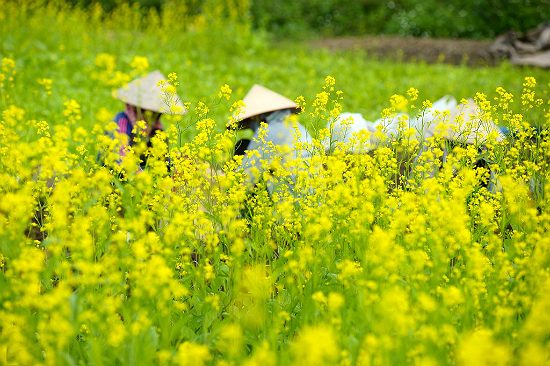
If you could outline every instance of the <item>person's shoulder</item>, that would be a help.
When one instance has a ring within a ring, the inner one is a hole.
[[[128,121],[128,118],[125,112],[121,111],[122,112],[117,113],[114,118],[113,121],[118,123],[119,122],[123,119],[126,119],[124,120]]]

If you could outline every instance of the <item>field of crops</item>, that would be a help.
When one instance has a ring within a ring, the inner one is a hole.
[[[489,68],[376,60],[360,52],[337,53],[308,49],[297,43],[269,43],[267,35],[250,31],[246,1],[213,1],[197,15],[173,4],[144,16],[137,9],[123,5],[108,14],[93,6],[85,10],[58,5],[0,0],[0,364],[37,365],[173,364],[178,365],[546,365],[550,363],[550,136],[550,73],[542,69],[514,68],[507,64]],[[398,111],[420,116],[438,98],[448,94],[460,99],[474,96],[485,120],[491,120],[511,131],[505,140],[490,139],[483,146],[451,144],[438,134],[420,143],[404,123],[399,134],[368,153],[349,153],[350,145],[335,145],[326,151],[322,142],[331,141],[331,124],[342,111],[360,112],[369,119],[390,118]],[[237,133],[231,128],[246,91],[258,83],[300,102],[303,111],[294,119],[307,127],[313,138],[307,158],[266,161],[254,186],[232,153]],[[141,170],[137,161],[146,148],[138,143],[119,161],[120,140],[109,138],[113,116],[125,106],[111,95],[114,89],[156,68],[168,76],[166,92],[182,95],[188,114],[163,117],[166,140],[158,138],[147,152],[147,167]],[[479,166],[480,153],[487,164]]]

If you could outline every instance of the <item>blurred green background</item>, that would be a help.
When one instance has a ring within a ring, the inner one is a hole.
[[[392,34],[399,35],[482,39],[491,38],[508,30],[525,31],[535,27],[542,22],[550,20],[550,0],[449,0],[445,1],[433,0],[308,0],[248,0],[252,24],[257,29],[266,30],[278,37],[304,38],[317,35],[328,36],[372,34]],[[107,10],[112,9],[122,2],[118,0],[70,0],[74,4],[87,6],[98,1]],[[200,13],[202,9],[211,5],[209,0],[183,0],[190,13]],[[169,0],[132,0],[143,8],[160,10]]]

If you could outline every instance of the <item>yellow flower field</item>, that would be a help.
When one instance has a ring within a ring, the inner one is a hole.
[[[1,31],[15,32],[0,47],[0,364],[41,365],[171,364],[176,365],[549,365],[550,359],[550,136],[549,78],[543,71],[530,69],[537,78],[504,67],[493,70],[506,84],[487,90],[470,90],[481,110],[480,121],[492,120],[511,131],[504,140],[491,136],[481,144],[451,144],[441,132],[420,141],[405,119],[400,120],[399,133],[391,139],[381,136],[375,149],[368,145],[370,136],[359,135],[346,144],[336,141],[332,128],[339,113],[362,102],[340,89],[338,76],[307,75],[313,86],[293,96],[303,111],[288,123],[303,123],[313,134],[312,142],[299,146],[311,154],[287,159],[261,159],[252,170],[260,179],[255,185],[232,152],[237,138],[235,115],[242,106],[243,85],[251,85],[246,69],[255,67],[253,59],[236,74],[220,61],[240,47],[209,46],[218,63],[215,73],[230,79],[217,85],[205,75],[205,84],[170,69],[163,87],[168,105],[176,93],[194,87],[193,98],[185,99],[186,115],[166,115],[166,127],[149,148],[140,140],[119,160],[123,135],[108,136],[117,126],[111,121],[119,105],[109,97],[112,89],[161,66],[177,64],[153,53],[156,45],[129,44],[123,67],[114,41],[131,37],[129,29],[114,27],[118,15],[142,25],[130,6],[121,8],[113,19],[94,7],[86,11],[34,3],[23,9],[2,0]],[[203,17],[217,15],[231,34],[247,32],[238,15],[244,2],[224,2],[210,14],[188,15],[187,29],[179,28],[178,18],[167,13],[146,15],[162,47],[199,44],[219,28]],[[419,116],[432,105],[423,92],[410,85],[390,92],[376,111],[389,120],[402,111]],[[17,22],[39,35],[52,22],[44,14],[58,17],[48,40],[25,41]],[[263,49],[249,33],[242,51]],[[442,67],[424,65],[401,70],[403,75]],[[465,75],[468,70],[446,68],[443,74]],[[89,37],[99,25],[106,27],[102,37]],[[148,156],[146,169],[138,169],[141,154]],[[316,60],[307,60],[303,70],[313,70]],[[473,71],[489,80],[486,70]],[[275,77],[265,68],[264,80]],[[439,91],[449,84],[435,83]],[[21,48],[9,46],[19,39]],[[82,46],[71,38],[77,33]],[[244,81],[231,83],[243,74]]]

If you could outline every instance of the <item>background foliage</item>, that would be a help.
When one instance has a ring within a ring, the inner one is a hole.
[[[318,35],[326,36],[372,34],[393,34],[407,36],[451,37],[468,38],[490,38],[510,30],[525,31],[535,27],[542,22],[549,20],[548,11],[550,4],[547,0],[510,0],[505,2],[497,0],[451,0],[442,2],[435,0],[418,1],[410,0],[352,0],[305,0],[301,1],[287,0],[274,1],[266,0],[250,0],[250,14],[255,28],[267,30],[280,37],[300,37]],[[184,0],[189,12],[198,13],[210,6],[211,1]],[[160,10],[169,0],[133,0],[144,7]],[[115,0],[99,0],[106,10],[112,9],[122,1]],[[72,3],[89,6],[94,0],[72,0]]]

